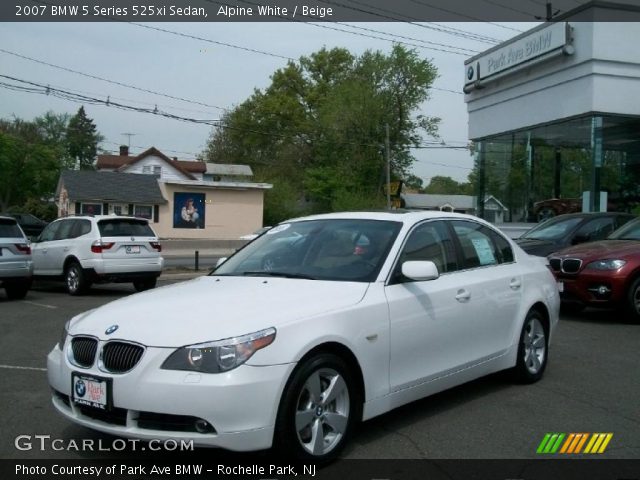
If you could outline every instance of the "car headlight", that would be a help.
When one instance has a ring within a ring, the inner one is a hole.
[[[586,268],[598,270],[616,270],[621,268],[627,263],[625,260],[613,259],[609,259],[605,260],[600,260],[589,263]]]
[[[269,345],[274,341],[276,334],[276,328],[269,328],[264,330],[246,335],[217,341],[209,342],[181,347],[170,355],[164,362],[160,368],[170,370],[186,370],[207,373],[219,373],[231,370],[243,364],[257,351]]]

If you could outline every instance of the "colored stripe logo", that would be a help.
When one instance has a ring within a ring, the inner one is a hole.
[[[613,433],[572,433],[568,434],[562,433],[547,433],[539,445],[537,449],[536,453],[541,454],[602,454],[606,449],[613,436]]]

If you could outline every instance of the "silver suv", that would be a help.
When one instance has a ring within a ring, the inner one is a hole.
[[[31,252],[31,248],[25,235],[14,218],[0,216],[0,284],[5,290],[7,297],[11,299],[21,299],[25,297],[30,287],[32,281],[33,267]]]
[[[154,288],[163,268],[164,261],[161,255],[161,246],[155,233],[149,225],[147,220],[139,218],[110,215],[108,216],[80,216],[61,218],[50,223],[32,245],[35,278],[61,279],[65,281],[68,293],[72,295],[81,295],[94,283],[121,282],[132,282],[137,292]]]

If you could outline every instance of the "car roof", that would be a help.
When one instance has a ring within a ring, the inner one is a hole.
[[[13,217],[5,215],[0,215],[0,219],[5,220],[11,220],[17,223],[17,220]]]
[[[379,220],[401,222],[407,224],[413,224],[419,221],[429,219],[442,219],[446,218],[467,219],[471,219],[485,223],[485,221],[476,216],[466,214],[438,211],[416,210],[393,210],[391,211],[365,211],[343,212],[321,214],[313,215],[291,219],[282,223],[313,220],[330,219],[357,219],[362,220],[366,219],[373,220]]]
[[[108,219],[113,220],[121,219],[126,220],[139,220],[148,222],[149,220],[144,218],[131,216],[119,215],[71,215],[64,217],[60,217],[54,221],[69,219],[77,219],[98,220],[96,221]]]
[[[577,212],[575,213],[569,213],[556,216],[559,217],[582,217],[603,216],[623,216],[636,217],[636,215],[630,213],[624,212]],[[550,217],[553,218],[555,217]]]

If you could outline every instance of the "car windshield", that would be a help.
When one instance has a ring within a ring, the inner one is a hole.
[[[375,279],[402,225],[400,222],[356,219],[322,219],[286,223],[276,226],[237,252],[214,271],[211,275],[240,276],[274,276],[292,278],[369,282]]]
[[[627,223],[623,226],[610,234],[607,238],[615,240],[640,240],[640,219],[636,219]]]
[[[564,237],[580,223],[583,219],[583,217],[563,217],[561,216],[552,218],[531,229],[522,236],[521,239],[548,240],[555,240]]]

